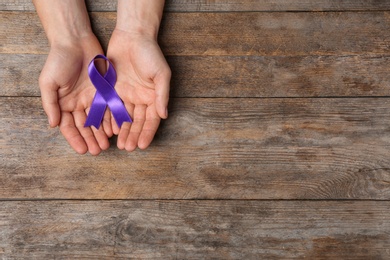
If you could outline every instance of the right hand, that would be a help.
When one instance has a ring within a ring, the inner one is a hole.
[[[48,57],[39,79],[43,107],[48,117],[50,126],[53,127],[59,126],[61,132],[74,150],[82,155],[88,151],[93,155],[97,155],[103,150],[108,149],[109,145],[108,138],[113,135],[111,123],[111,113],[107,110],[104,116],[103,122],[99,129],[84,126],[89,109],[96,91],[89,78],[88,73],[88,65],[93,58],[98,54],[103,54],[103,51],[96,37],[92,33],[75,40],[70,40],[66,43],[52,43]]]

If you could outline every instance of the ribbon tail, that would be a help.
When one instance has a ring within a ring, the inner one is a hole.
[[[93,101],[84,126],[85,127],[93,126],[97,129],[99,128],[105,112],[107,106],[106,102],[102,96],[99,92],[96,92],[95,96]]]
[[[119,96],[115,98],[110,100],[108,103],[108,107],[109,107],[116,122],[119,128],[121,127],[124,122],[127,122],[132,123],[132,120]]]

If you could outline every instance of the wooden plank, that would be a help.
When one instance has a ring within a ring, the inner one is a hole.
[[[171,83],[171,97],[293,97],[380,96],[390,96],[390,76],[389,72],[390,64],[390,56],[378,55],[355,55],[353,56],[319,56],[273,57],[243,56],[239,57],[221,56],[169,56],[168,61],[173,73]],[[0,63],[0,77],[3,82],[0,91],[0,96],[39,96],[38,77],[46,59],[46,55],[17,54],[0,54],[0,59],[4,62]]]
[[[33,258],[38,259],[58,258],[85,259],[108,259],[124,257],[131,258],[156,259],[282,259],[388,259],[390,255],[390,202],[358,201],[354,202],[298,201],[20,201],[2,201],[0,209],[0,257],[7,259]]]
[[[0,54],[0,59],[3,61],[0,65],[0,77],[2,81],[1,86],[0,92],[0,96],[39,96],[40,92],[38,83],[38,79],[45,62],[47,55],[11,54]]]
[[[356,0],[215,0],[211,1],[205,0],[166,0],[165,12],[201,12],[236,11],[361,11],[390,10],[390,3],[386,0],[376,0],[372,1]],[[31,0],[0,0],[0,10],[7,11],[33,11],[34,7]],[[89,11],[116,11],[117,7],[117,1],[113,0],[109,1],[105,0],[86,0]]]
[[[170,118],[162,124],[152,146],[145,151],[126,152],[117,150],[114,143],[110,149],[97,157],[76,155],[56,129],[47,129],[47,120],[42,110],[39,98],[1,98],[0,117],[0,199],[11,199],[52,198],[57,199],[264,199],[364,199],[390,200],[390,98],[383,98],[267,99],[234,98],[230,99],[170,99]]]
[[[160,41],[163,51],[166,55],[192,55],[265,56],[330,55],[379,54],[387,55],[390,51],[390,12],[306,13],[300,12],[296,13],[288,12],[258,13],[254,12],[244,13],[169,13],[164,16],[160,33]],[[5,40],[0,46],[0,53],[21,53],[44,54],[48,52],[48,44],[36,13],[2,12],[0,16],[0,37]],[[93,28],[105,48],[115,24],[116,14],[104,13],[91,13]]]
[[[256,56],[243,56],[239,57],[223,56],[193,56],[189,57],[173,56],[167,58],[173,73],[171,87],[171,96],[176,97],[301,97],[380,96],[390,96],[390,56],[375,56],[355,55],[353,56],[297,56],[293,57],[285,56],[262,57]]]

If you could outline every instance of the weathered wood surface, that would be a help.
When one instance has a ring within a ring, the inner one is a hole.
[[[167,59],[172,71],[171,90],[170,97],[323,97],[390,96],[390,56],[382,55],[354,55],[352,56],[320,56],[270,57],[244,56],[240,57],[222,56],[171,56]],[[0,91],[0,96],[39,96],[38,77],[46,59],[46,55],[23,54],[0,54],[0,76],[3,82]]]
[[[390,51],[390,12],[348,12],[344,13],[286,12],[261,13],[257,12],[241,12],[229,13],[169,13],[164,16],[161,28],[160,43],[164,53],[168,55],[217,55],[240,56],[280,56],[325,55],[378,54],[388,55]],[[0,17],[0,37],[5,40],[0,44],[0,53],[21,53],[46,54],[49,50],[47,41],[37,16],[34,12],[1,12]],[[116,13],[101,12],[91,14],[94,29],[103,46],[107,46],[108,40],[115,25]]]
[[[363,0],[215,0],[211,1],[207,0],[193,0],[189,1],[177,0],[166,0],[165,10],[171,12],[189,12],[218,11],[358,11],[390,10],[390,2],[387,0],[373,0],[369,1]],[[0,0],[0,10],[7,10],[30,11],[35,10],[31,0]],[[117,7],[117,0],[86,0],[89,11],[116,11]]]
[[[303,99],[220,99],[171,99],[170,119],[163,123],[151,147],[146,150],[129,153],[118,150],[115,146],[98,157],[76,155],[57,130],[47,129],[47,120],[41,108],[40,98],[1,98],[0,117],[0,157],[2,164],[0,171],[0,199],[26,199],[39,198],[62,199],[302,199],[367,199],[390,200],[390,98]]]
[[[5,256],[5,259],[19,259],[26,256],[35,259],[69,258],[74,259],[111,259],[115,257],[121,257],[149,259],[379,259],[388,259],[390,255],[390,202],[380,202],[360,201],[352,202],[268,201],[66,201],[27,201],[15,202],[1,202],[0,213],[0,257]]]
[[[46,38],[30,0],[0,0],[0,105],[0,259],[111,259],[115,258],[202,259],[390,259],[390,75],[390,0],[363,1],[345,0],[167,0],[159,40],[173,72],[169,119],[163,122],[151,147],[145,151],[129,153],[116,149],[114,137],[110,149],[97,157],[76,155],[56,129],[48,129],[46,117],[41,107],[37,79],[49,49]],[[87,0],[94,30],[105,48],[115,24],[116,1]]]

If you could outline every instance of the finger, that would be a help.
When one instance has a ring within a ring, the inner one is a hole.
[[[158,75],[155,79],[155,83],[156,85],[155,89],[156,95],[156,101],[155,101],[157,113],[161,118],[166,119],[168,116],[168,110],[169,92],[170,86],[171,72],[169,68],[164,71]]]
[[[99,145],[91,128],[89,127],[84,127],[84,124],[86,120],[86,115],[84,111],[75,111],[71,114],[73,114],[75,124],[78,130],[85,142],[88,148],[89,153],[93,155],[98,155],[101,151],[101,149]]]
[[[110,144],[108,140],[108,137],[105,132],[103,128],[103,123],[102,123],[99,128],[99,129],[94,128],[96,127],[90,127],[101,150],[106,150],[109,148]],[[86,111],[86,116],[89,112],[90,108],[87,108]]]
[[[111,123],[113,134],[118,135],[120,131],[120,129],[117,124],[113,116],[111,114]]]
[[[85,142],[83,138],[76,127],[75,124],[72,114],[67,112],[63,112],[61,116],[61,121],[59,125],[60,130],[63,135],[72,148],[78,153],[81,154],[85,154],[88,150],[87,144]]]
[[[118,135],[117,146],[120,150],[125,149],[125,146],[127,138],[130,132],[131,124],[133,123],[124,122],[122,125]],[[125,104],[126,109],[130,115],[131,118],[133,118],[134,110],[134,105],[132,104],[127,105]]]
[[[149,146],[153,139],[160,123],[161,119],[157,113],[156,114],[156,110],[154,106],[150,106],[147,108],[146,115],[146,119],[144,123],[142,131],[140,134],[138,141],[138,147],[141,149],[145,149]]]
[[[40,75],[39,82],[41,92],[42,104],[44,110],[48,117],[50,127],[55,127],[59,125],[61,116],[60,108],[58,102],[58,92],[57,92],[59,87],[52,81],[47,79]]]
[[[144,122],[145,122],[146,110],[147,106],[145,105],[136,105],[134,109],[133,120],[133,122],[131,126],[129,134],[126,141],[125,148],[128,151],[133,151],[137,148],[138,140],[138,139],[143,128]]]
[[[119,135],[121,129],[120,128],[116,122],[114,117],[111,113],[111,122],[113,133],[113,134],[118,135]],[[132,104],[124,104],[126,109],[132,119],[132,115],[134,110],[134,105]]]
[[[107,137],[112,137],[113,133],[111,119],[111,113],[109,109],[106,109],[103,119],[102,124],[103,129]]]
[[[127,138],[130,132],[131,125],[132,124],[128,122],[124,122],[122,125],[118,135],[117,143],[117,147],[122,150],[125,149],[125,146]]]
[[[96,127],[90,127],[101,150],[106,150],[109,148],[110,144],[108,140],[108,138],[106,134],[103,129],[103,128],[102,124],[99,128],[99,129],[94,128]]]

